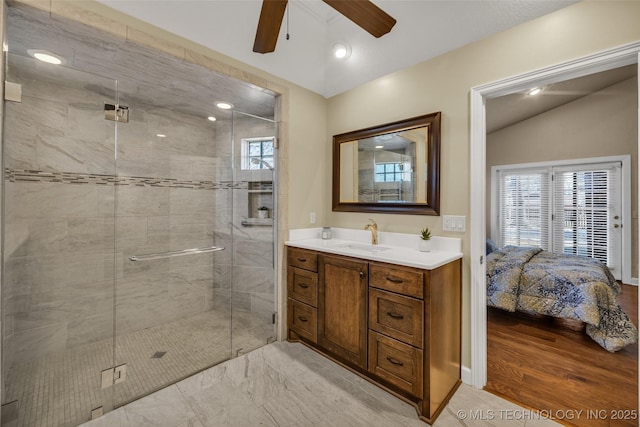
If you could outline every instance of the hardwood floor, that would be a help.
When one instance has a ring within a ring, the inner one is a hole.
[[[555,419],[561,424],[576,426],[636,426],[640,424],[638,410],[638,344],[631,345],[616,353],[606,351],[585,334],[584,325],[577,322],[506,312],[488,307],[488,336],[488,380],[485,390],[530,408],[545,411],[563,418],[575,417],[572,419]],[[622,285],[623,291],[618,300],[634,323],[638,326],[638,286]]]

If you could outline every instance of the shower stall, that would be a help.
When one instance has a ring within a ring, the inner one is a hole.
[[[268,91],[215,73],[207,69],[86,26],[16,4],[8,10],[6,69],[7,95],[4,101],[2,239],[2,424],[14,426],[74,426],[275,339],[277,188],[277,124],[274,120],[275,95]],[[32,58],[38,51],[58,55],[63,64],[55,65]],[[225,101],[236,106],[229,110],[216,110],[215,101]]]

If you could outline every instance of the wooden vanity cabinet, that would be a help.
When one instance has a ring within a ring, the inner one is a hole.
[[[319,255],[318,336],[318,344],[323,348],[363,369],[367,369],[367,304],[368,266],[367,262],[339,256]]]
[[[461,383],[461,259],[456,260],[437,268],[429,270],[364,260],[288,247],[289,339],[310,345],[401,398],[415,405],[421,419],[432,424]],[[302,293],[296,287],[297,283],[308,284],[316,280],[317,288],[317,305],[310,305],[309,286]],[[312,322],[301,322],[299,316],[309,320],[314,312],[317,330],[310,330]],[[303,269],[298,258],[305,259],[304,264],[314,270]]]
[[[312,343],[317,343],[317,312],[318,284],[317,261],[318,256],[316,252],[297,248],[287,248],[287,292],[288,296],[287,303],[287,318],[289,339],[295,340],[303,338]]]

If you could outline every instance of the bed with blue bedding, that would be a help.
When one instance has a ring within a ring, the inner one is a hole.
[[[487,255],[487,302],[489,306],[512,312],[518,311],[530,314],[545,315],[565,319],[579,320],[586,324],[586,333],[601,346],[611,352],[615,352],[637,341],[638,331],[616,299],[621,289],[608,268],[598,260],[586,257],[570,255],[557,255],[539,248],[507,246],[496,250]]]

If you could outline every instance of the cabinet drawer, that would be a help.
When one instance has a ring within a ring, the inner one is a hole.
[[[317,343],[317,309],[289,298],[288,301],[288,322],[289,328],[301,336],[314,343]]]
[[[396,266],[392,266],[385,264],[379,264],[371,263],[369,273],[369,285],[378,288],[418,298],[423,298],[424,294],[423,276],[424,274],[421,270]]]
[[[315,272],[317,272],[317,253],[309,250],[297,248],[289,247],[288,250],[287,265]]]
[[[416,347],[423,348],[423,332],[424,318],[423,301],[418,299],[412,298],[373,288],[369,289],[369,328]]]
[[[318,277],[317,273],[312,272],[294,267],[289,266],[287,283],[288,289],[288,297],[295,299],[299,301],[317,308],[317,287]]]
[[[369,348],[368,371],[389,383],[410,394],[419,398],[423,398],[423,351],[393,339],[377,333],[373,331],[369,331]]]

